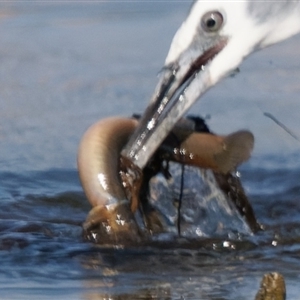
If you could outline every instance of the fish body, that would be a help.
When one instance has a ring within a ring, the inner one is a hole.
[[[190,135],[181,143],[179,148],[174,148],[172,158],[176,161],[181,163],[199,167],[200,168],[209,169],[226,174],[236,169],[238,165],[248,160],[253,149],[254,143],[254,137],[251,132],[245,130],[241,131],[238,131],[227,136],[219,136],[208,133],[193,133]]]
[[[98,242],[96,238],[101,237],[101,243],[108,243],[112,244],[125,243],[135,240],[139,240],[139,231],[130,208],[130,204],[120,178],[120,164],[119,153],[137,124],[137,121],[133,119],[113,118],[108,118],[99,121],[94,124],[86,131],[81,140],[78,151],[77,162],[80,180],[85,193],[88,200],[93,207],[88,216],[86,221],[83,226],[84,230],[84,236],[88,239]],[[93,230],[97,231],[97,237],[90,234]]]
[[[232,204],[226,200],[226,196],[221,190],[213,172],[219,173],[221,177],[234,170],[241,163],[248,159],[252,151],[254,140],[253,135],[247,131],[241,131],[225,136],[220,136],[209,133],[203,133],[195,132],[180,126],[174,129],[170,137],[165,140],[163,144],[143,171],[136,168],[120,155],[122,149],[139,123],[135,118],[123,118],[115,117],[101,120],[90,127],[84,135],[79,146],[78,157],[78,167],[80,179],[87,198],[93,207],[84,224],[86,236],[94,240],[92,232],[101,232],[102,239],[107,238],[108,242],[122,240],[122,238],[111,239],[111,236],[131,236],[130,240],[140,235],[139,228],[147,235],[154,232],[152,227],[160,227],[159,232],[169,231],[167,224],[159,221],[171,217],[165,208],[171,205],[176,212],[176,203],[179,197],[178,195],[166,205],[165,200],[174,196],[174,192],[179,185],[176,168],[180,170],[182,165],[186,167],[185,175],[190,185],[186,184],[186,193],[182,195],[182,206],[187,212],[198,205],[202,211],[210,205],[221,207],[223,202],[223,211],[229,212],[228,216],[232,216]],[[164,161],[172,161],[173,184],[169,184],[168,180],[164,182],[161,170]],[[199,217],[193,218],[185,212],[186,219],[190,219],[188,227],[198,229],[203,219]],[[155,191],[160,194],[159,206],[151,204],[151,191]],[[139,219],[147,222],[146,226],[135,221],[135,215],[142,213]],[[178,230],[178,209],[172,230]],[[150,203],[147,207],[152,209],[145,209],[145,205],[140,203],[142,200]],[[155,178],[163,179],[158,186],[155,186]],[[161,182],[166,186],[160,191]],[[191,185],[199,186],[200,190],[195,189]],[[207,203],[207,198],[216,200]],[[220,195],[216,198],[210,194]],[[237,210],[237,214],[243,210]],[[216,221],[220,217],[215,217]]]
[[[98,121],[90,127],[88,129],[83,136],[79,146],[77,160],[79,175],[82,186],[89,201],[93,207],[99,205],[113,205],[127,200],[125,192],[119,176],[120,164],[120,151],[137,125],[136,119],[129,119],[113,117]]]

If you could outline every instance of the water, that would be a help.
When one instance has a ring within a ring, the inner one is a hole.
[[[156,83],[156,76],[162,66],[173,34],[187,13],[190,1],[173,3],[140,1],[134,2],[41,2],[6,2],[0,4],[0,183],[0,254],[1,262],[0,277],[1,299],[231,299],[253,299],[264,272],[279,271],[286,277],[288,299],[299,299],[300,241],[300,184],[299,143],[269,119],[263,116],[264,111],[270,112],[294,132],[300,136],[299,99],[300,85],[299,36],[254,55],[241,66],[241,73],[226,80],[210,92],[192,109],[193,113],[212,116],[207,122],[214,132],[225,134],[243,128],[251,129],[257,139],[252,159],[240,169],[243,183],[259,221],[265,227],[264,231],[243,241],[208,240],[188,245],[179,242],[170,246],[124,249],[106,249],[83,242],[81,235],[81,226],[90,208],[80,186],[76,169],[76,153],[80,138],[88,126],[100,118],[113,115],[126,116],[143,111]]]

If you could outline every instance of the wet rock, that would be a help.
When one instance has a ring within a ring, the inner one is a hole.
[[[259,290],[255,298],[255,300],[285,300],[286,298],[286,290],[284,277],[279,273],[275,272],[265,274],[262,279]]]

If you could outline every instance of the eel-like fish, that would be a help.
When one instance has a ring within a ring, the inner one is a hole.
[[[80,180],[85,193],[90,203],[93,207],[84,225],[84,229],[88,230],[100,224],[102,236],[114,236],[112,242],[118,242],[124,239],[120,236],[124,234],[126,241],[130,235],[134,240],[134,235],[139,236],[139,231],[134,219],[133,213],[138,206],[140,185],[143,178],[142,171],[133,166],[119,154],[138,124],[138,120],[131,118],[110,117],[97,122],[86,131],[80,143],[78,154],[78,167]],[[220,136],[207,133],[190,132],[183,137],[181,130],[175,128],[172,133],[178,142],[175,146],[169,144],[167,138],[159,151],[163,154],[162,159],[214,170],[219,173],[226,174],[234,169],[249,158],[254,145],[254,136],[248,131],[238,131],[227,136]]]
[[[99,121],[91,126],[85,133],[82,138],[79,146],[77,162],[80,180],[86,196],[93,208],[90,212],[84,225],[84,232],[89,231],[96,226],[99,237],[101,235],[101,241],[95,241],[115,244],[135,240],[139,240],[139,231],[130,208],[130,201],[129,201],[120,177],[120,153],[137,124],[136,119],[112,118],[108,118]]]

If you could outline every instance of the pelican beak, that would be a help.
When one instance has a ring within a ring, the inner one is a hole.
[[[139,125],[121,154],[127,157],[141,169],[145,166],[153,154],[178,121],[196,101],[203,94],[211,87],[237,69],[244,58],[257,49],[266,46],[266,40],[270,28],[259,23],[249,15],[247,4],[243,1],[238,1],[233,4],[227,1],[194,1],[193,5],[187,18],[175,35],[171,44],[161,76],[150,103],[141,119]]]
[[[300,29],[299,14],[299,1],[279,1],[277,5],[271,8],[267,5],[263,5],[258,1],[203,1],[197,0],[193,2],[188,16],[174,36],[160,79],[151,101],[142,118],[138,127],[121,153],[133,161],[138,167],[143,168],[147,163],[155,151],[177,122],[187,111],[195,101],[211,87],[237,69],[242,61],[250,54],[255,51],[264,48],[296,34]]]
[[[159,81],[156,88],[149,105],[142,116],[138,126],[125,148],[123,149],[122,154],[128,157],[135,164],[142,169],[147,163],[153,154],[179,120],[184,115],[194,102],[213,85],[210,77],[209,66],[214,57],[225,47],[228,39],[216,37],[203,45],[192,45],[187,49],[175,60],[165,65],[162,70]]]

